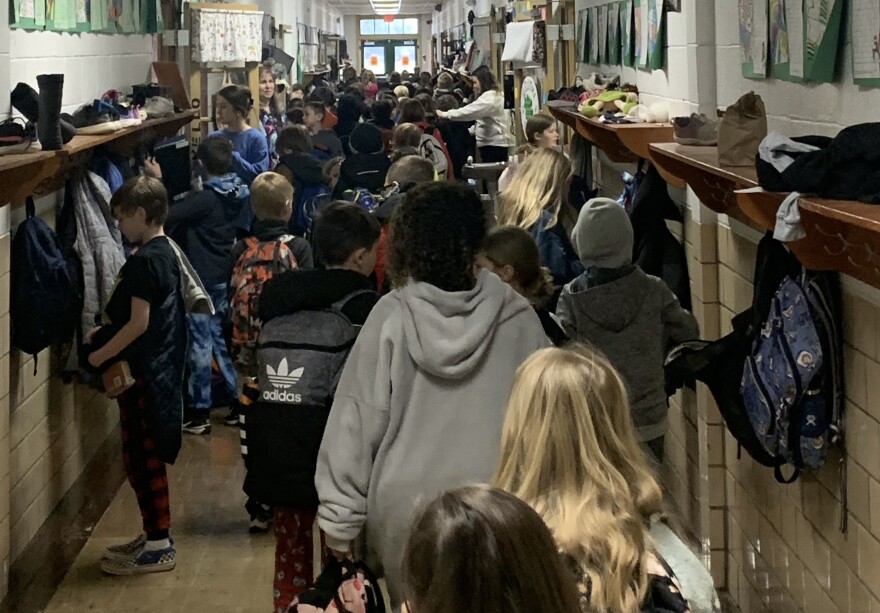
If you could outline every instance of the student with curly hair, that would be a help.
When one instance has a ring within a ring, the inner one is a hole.
[[[385,572],[393,605],[402,604],[400,566],[408,529],[417,504],[446,489],[489,479],[499,456],[499,444],[510,382],[518,366],[535,350],[550,345],[531,306],[495,275],[475,267],[476,258],[486,234],[486,221],[478,195],[466,187],[440,181],[411,189],[392,215],[388,254],[393,290],[381,299],[370,314],[349,357],[341,377],[321,447],[315,479],[320,501],[319,524],[336,556],[343,556],[366,524],[369,548],[377,553]]]

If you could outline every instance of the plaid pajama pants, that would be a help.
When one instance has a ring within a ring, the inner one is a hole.
[[[142,379],[136,379],[136,383],[117,398],[120,411],[123,459],[128,480],[135,493],[142,518],[144,531],[150,540],[167,538],[170,525],[170,510],[168,481],[165,464],[156,453],[149,421],[149,410],[146,384]]]
[[[273,594],[274,612],[279,613],[286,613],[295,598],[314,584],[314,550],[313,527],[317,513],[317,509],[306,510],[286,507],[276,507],[274,511],[274,527],[276,539],[275,570],[273,585]]]

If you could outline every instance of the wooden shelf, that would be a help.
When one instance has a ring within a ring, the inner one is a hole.
[[[605,123],[585,117],[576,110],[576,106],[564,107],[547,104],[551,114],[560,121],[573,128],[583,137],[603,151],[612,162],[621,163],[634,163],[641,159],[651,159],[650,145],[654,143],[670,143],[673,139],[673,126],[668,123],[639,123],[623,124]],[[664,175],[664,179],[671,185],[682,189],[685,184],[682,179],[674,175]]]
[[[735,191],[757,186],[757,177],[754,167],[724,167],[719,165],[717,147],[688,146],[675,143],[656,143],[650,145],[650,156],[655,165],[663,176],[677,177],[690,186],[704,205],[720,214],[724,214],[753,227],[761,228],[761,224],[757,224],[738,207]]]
[[[37,151],[32,153],[13,154],[0,157],[0,203],[4,204],[10,202],[22,204],[26,199],[43,181],[59,172],[61,165],[60,159],[56,151]]]
[[[880,288],[880,208],[874,205],[851,201],[828,200],[809,196],[801,196],[798,205],[802,226],[807,235],[804,239],[786,243],[806,268],[817,270],[837,270],[856,278],[872,286]],[[775,225],[777,211],[787,194],[768,192],[743,192],[735,194],[739,207],[764,230],[772,230]]]
[[[170,117],[147,120],[137,126],[132,126],[109,134],[93,135],[77,135],[60,150],[18,154],[0,157],[0,206],[10,202],[13,207],[21,206],[29,195],[48,193],[62,186],[67,171],[88,162],[96,147],[107,146],[126,155],[131,154],[137,145],[155,139],[174,135],[183,127],[191,123],[198,114],[197,110],[188,110]]]

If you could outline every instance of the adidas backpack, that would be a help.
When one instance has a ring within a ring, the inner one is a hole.
[[[34,200],[29,197],[26,204],[26,218],[18,227],[11,245],[11,285],[10,294],[11,342],[22,351],[35,357],[35,370],[37,354],[52,343],[68,341],[72,338],[78,324],[81,305],[81,296],[75,271],[64,255],[58,238],[48,224],[35,214]]]
[[[245,249],[234,266],[231,279],[230,319],[232,324],[231,356],[247,373],[254,370],[254,353],[261,326],[258,316],[258,300],[264,284],[276,274],[297,268],[297,262],[287,242],[294,237],[284,235],[275,240],[261,242],[255,237],[245,238]]]
[[[258,389],[255,400],[246,411],[242,436],[242,450],[248,469],[244,489],[249,496],[271,506],[316,507],[318,503],[314,480],[318,453],[332,402],[343,367],[360,329],[349,320],[342,310],[349,301],[360,295],[373,293],[369,290],[359,290],[349,294],[326,309],[300,311],[271,319],[262,328],[256,351]]]
[[[439,178],[446,179],[448,172],[448,162],[445,150],[439,141],[433,134],[426,131],[420,138],[419,151],[420,156],[431,162]],[[433,132],[432,128],[428,129]]]

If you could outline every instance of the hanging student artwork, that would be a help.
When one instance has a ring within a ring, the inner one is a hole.
[[[633,0],[625,0],[622,7],[621,23],[622,25],[624,42],[623,47],[623,62],[625,66],[633,66],[635,61],[635,54],[636,44],[634,38],[634,4]]]
[[[664,9],[663,0],[647,0],[648,8],[648,45],[649,49],[648,62],[648,67],[652,69],[663,69],[665,40],[663,24],[665,14]]]
[[[607,36],[608,32],[607,25],[607,14],[611,6],[603,5],[598,7],[597,16],[598,46],[598,50],[597,63],[607,63]]]
[[[740,55],[743,76],[750,78],[765,78],[767,74],[767,20],[768,7],[767,0],[738,0]]]
[[[10,28],[65,32],[122,33],[158,33],[164,31],[160,0],[22,0],[11,3],[10,20]]]
[[[540,111],[540,97],[537,85],[535,79],[531,76],[526,76],[522,82],[520,90],[520,110],[523,129],[528,120]]]
[[[621,64],[620,12],[622,4],[618,3],[609,5],[607,13],[607,63],[612,64]]]
[[[853,61],[853,77],[856,84],[868,86],[880,86],[880,7],[875,0],[853,0],[851,9],[852,15],[852,30],[851,34]]]

